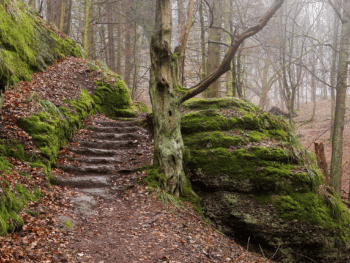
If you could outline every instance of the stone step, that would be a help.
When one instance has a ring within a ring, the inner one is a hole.
[[[96,126],[94,124],[94,127],[101,126],[106,127],[134,127],[138,125],[138,121],[95,121]]]
[[[61,179],[63,178],[57,179],[57,180],[60,185],[66,186],[70,186],[78,188],[91,188],[104,187],[108,187],[109,185],[109,180],[110,180],[109,176],[100,176],[87,175],[83,176],[80,176]]]
[[[117,140],[140,140],[141,138],[141,136],[137,133],[118,134],[114,133],[100,133],[94,132],[91,136],[91,138],[95,138],[101,140],[112,140],[110,141]]]
[[[120,157],[107,157],[101,156],[103,157],[83,157],[75,158],[75,160],[81,163],[96,164],[118,164],[122,162]]]
[[[84,165],[80,166],[61,166],[62,169],[67,172],[72,173],[76,175],[84,175],[84,176],[88,174],[101,175],[111,174],[116,171],[116,169],[114,165]]]
[[[68,150],[76,154],[83,156],[102,157],[110,157],[123,156],[126,154],[126,150],[116,150],[118,149],[112,150],[97,149],[83,148],[68,148]]]
[[[94,141],[81,141],[79,142],[81,146],[86,148],[101,149],[107,150],[108,149],[121,149],[119,148],[128,149],[137,146],[138,142],[137,140],[130,140],[112,141],[100,140],[96,140]]]
[[[105,199],[114,199],[114,196],[109,194],[109,188],[86,188],[81,190],[84,192],[90,195],[97,196],[101,197]]]
[[[138,131],[143,131],[143,129],[135,126],[133,127],[106,127],[92,126],[93,128],[92,132],[93,131],[99,133],[124,133],[122,134],[130,133],[134,133]]]

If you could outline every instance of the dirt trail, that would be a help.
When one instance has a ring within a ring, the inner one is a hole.
[[[85,124],[85,129],[78,130],[68,148],[61,150],[61,157],[57,163],[66,171],[57,177],[60,183],[66,185],[65,190],[71,209],[66,210],[64,214],[59,215],[61,222],[70,222],[73,226],[64,228],[66,235],[71,237],[67,245],[70,262],[97,262],[101,263],[114,262],[174,262],[271,262],[261,257],[251,254],[232,240],[220,234],[203,220],[192,208],[190,204],[185,204],[183,208],[163,204],[155,194],[149,195],[147,188],[142,182],[146,174],[136,171],[139,167],[150,163],[153,151],[152,142],[147,131],[137,126],[135,122],[116,121],[108,120],[102,115],[90,117]]]

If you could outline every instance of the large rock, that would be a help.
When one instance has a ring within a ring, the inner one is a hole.
[[[192,184],[194,190],[200,198],[204,215],[221,231],[245,247],[249,244],[250,249],[261,252],[279,262],[310,262],[310,259],[320,262],[348,262],[349,258],[350,213],[338,196],[334,195],[323,186],[323,176],[315,163],[313,155],[302,148],[294,134],[283,119],[267,114],[253,104],[234,98],[212,100],[194,99],[185,103],[183,108],[182,131],[185,144],[189,152],[186,162],[186,173]]]
[[[4,0],[0,2],[0,91],[4,90],[7,85],[13,84],[21,80],[30,80],[30,75],[35,72],[40,71],[53,64],[59,59],[67,55],[71,55],[81,57],[83,54],[81,49],[73,40],[59,32],[51,25],[45,21],[29,6],[24,1]]]

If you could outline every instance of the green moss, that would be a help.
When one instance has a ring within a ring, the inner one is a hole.
[[[29,80],[32,73],[43,69],[50,65],[54,64],[58,59],[67,55],[82,56],[80,49],[72,40],[68,38],[62,39],[56,36],[46,24],[46,22],[39,17],[21,1],[13,1],[5,8],[3,4],[0,4],[0,82],[4,85],[16,83],[20,80]]]
[[[30,157],[30,155],[26,153],[25,152],[24,146],[20,144],[16,141],[15,140],[9,141],[5,141],[0,139],[0,155],[3,155],[7,157],[11,157],[24,161],[28,161]]]
[[[198,169],[209,178],[227,175],[231,178],[231,184],[236,185],[237,183],[242,184],[247,184],[250,191],[260,195],[269,194],[276,194],[298,192],[308,192],[313,190],[316,183],[320,183],[314,181],[310,174],[306,173],[299,174],[291,172],[297,168],[290,164],[288,157],[281,149],[269,149],[256,147],[250,151],[244,149],[240,149],[233,152],[223,148],[219,148],[212,150],[191,150],[191,160],[187,166],[195,174]],[[227,182],[225,187],[229,187],[230,182]]]
[[[196,112],[191,112],[183,116],[181,120],[181,130],[183,134],[189,134],[198,132],[209,131],[227,130],[231,129],[235,127],[236,122],[235,118],[227,118],[222,115],[219,110],[215,110],[209,109],[211,110],[204,110]]]
[[[245,110],[246,111],[261,111],[260,108],[253,104],[253,103],[236,98],[228,98],[212,99],[208,99],[194,98],[185,102],[183,105],[185,109],[193,110],[214,109],[221,109],[219,108],[226,109],[231,108],[233,107]]]
[[[16,191],[19,195],[24,205],[27,205],[27,202],[30,201],[37,201],[37,199],[35,195],[29,192],[29,190],[22,185],[16,185],[15,188]]]
[[[0,172],[3,171],[5,171],[9,169],[13,169],[13,165],[7,161],[7,159],[2,156],[0,156]]]
[[[114,83],[104,82],[95,82],[99,87],[95,90],[93,98],[97,106],[98,112],[106,114],[109,118],[126,117],[137,117],[138,115],[136,108],[132,102],[130,95],[130,92],[125,83],[120,76],[116,75],[115,78],[118,80]]]
[[[39,215],[41,213],[34,211],[26,210],[25,212],[33,217],[35,217]]]
[[[179,92],[180,93],[184,94],[188,92],[190,90],[188,89],[187,89],[180,85],[177,85],[175,88],[175,90]]]
[[[195,149],[208,148],[230,148],[228,147],[233,146],[244,145],[245,144],[244,140],[239,136],[229,136],[227,135],[223,132],[217,131],[213,131],[215,132],[201,132],[189,135],[186,135],[183,137],[184,143],[187,147]]]
[[[148,113],[150,114],[152,112],[150,108],[144,103],[140,101],[136,102],[135,101],[135,105],[138,111],[141,112]]]
[[[44,196],[41,192],[42,191],[38,188],[34,190],[34,194],[37,199],[39,199]]]
[[[63,224],[64,227],[68,229],[72,229],[73,227],[73,223],[68,219],[66,219]]]
[[[147,169],[147,175],[144,180],[144,181],[148,186],[148,191],[151,192],[157,189],[158,188],[163,188],[166,178],[165,174],[164,173],[160,173],[158,169],[154,169],[153,167],[150,167],[150,169]]]
[[[250,142],[258,142],[260,141],[265,137],[264,134],[258,131],[253,131],[249,133],[248,138]]]
[[[23,176],[29,178],[31,178],[31,176],[23,172],[19,171],[18,173]]]
[[[313,224],[319,225],[327,229],[337,230],[338,234],[340,234],[344,241],[350,239],[350,218],[349,213],[339,198],[331,197],[327,197],[310,192],[311,193],[295,193],[285,196],[275,197],[272,203],[274,204],[278,212],[279,217],[290,220],[294,220],[307,221]]]

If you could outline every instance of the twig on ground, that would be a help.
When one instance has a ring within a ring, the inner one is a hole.
[[[280,245],[279,243],[278,247],[273,255],[271,259],[272,260],[277,253],[279,249]]]
[[[264,258],[265,258],[265,255],[260,244],[259,245],[259,246]]]
[[[247,253],[249,250],[249,246],[250,236],[248,239],[247,249]]]
[[[290,252],[299,256],[301,256],[310,260],[313,262],[318,263],[318,262],[306,256],[296,253],[292,251]]]

